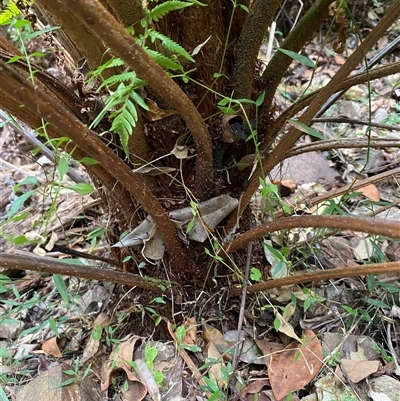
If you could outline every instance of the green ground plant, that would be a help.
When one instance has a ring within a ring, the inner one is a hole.
[[[9,2],[0,15],[0,23],[8,25],[17,43],[3,40],[0,55],[0,108],[9,113],[12,122],[22,121],[38,132],[41,143],[54,153],[55,165],[51,180],[45,186],[32,175],[14,186],[15,199],[0,227],[0,234],[15,245],[44,245],[48,239],[48,229],[57,217],[57,199],[65,190],[96,197],[103,207],[106,223],[92,228],[85,238],[93,250],[100,240],[107,241],[110,254],[125,271],[111,277],[108,271],[98,272],[76,265],[45,266],[44,271],[54,274],[54,283],[61,298],[67,305],[72,298],[61,274],[110,281],[136,288],[133,292],[148,290],[160,293],[143,303],[141,311],[151,317],[155,326],[160,325],[164,316],[158,311],[166,302],[161,294],[174,299],[179,288],[186,301],[223,277],[223,289],[235,283],[247,285],[243,264],[246,244],[253,242],[266,249],[278,260],[275,271],[290,276],[299,265],[307,267],[307,257],[319,256],[318,241],[331,235],[329,229],[361,231],[370,234],[374,252],[366,263],[358,261],[360,269],[334,270],[332,278],[400,271],[398,263],[388,263],[379,246],[381,239],[399,238],[400,232],[396,222],[370,217],[352,216],[348,202],[357,195],[352,186],[339,196],[333,193],[321,203],[319,213],[299,216],[285,203],[277,185],[266,181],[266,176],[292,152],[299,138],[306,135],[314,142],[322,143],[327,139],[313,126],[313,119],[330,106],[332,96],[355,85],[400,72],[400,63],[371,68],[367,56],[400,17],[400,2],[387,5],[379,21],[364,39],[348,28],[359,24],[344,0],[332,6],[332,0],[319,0],[301,14],[298,22],[289,33],[284,33],[276,52],[264,65],[257,60],[260,47],[284,2],[279,0],[185,1],[37,0],[33,2]],[[334,50],[346,49],[346,40],[352,38],[358,43],[325,87],[312,91],[312,77],[307,87],[286,109],[278,110],[274,100],[279,93],[292,100],[280,84],[293,67],[309,68],[315,78],[323,53],[333,58]],[[52,198],[51,206],[35,224],[44,224],[43,238],[30,239],[23,233],[8,233],[5,226],[27,219],[29,204],[37,193]],[[37,64],[47,56],[41,52],[28,53],[26,42],[49,37],[62,70],[73,83],[69,85],[56,79]],[[350,328],[358,318],[369,323],[374,311],[390,307],[389,302],[367,294],[362,308],[347,307]],[[221,196],[232,198],[236,205],[213,226],[201,205]],[[314,236],[296,261],[288,231],[299,227],[314,229]],[[0,254],[0,265],[35,271],[45,258],[29,260],[21,254]],[[261,269],[252,266],[248,292],[260,291],[271,282],[263,279]],[[326,37],[314,62],[307,54],[307,45],[318,30]],[[91,182],[65,182],[75,161],[85,169]],[[115,247],[145,221],[150,221],[150,228],[139,234],[132,246]],[[256,221],[249,206],[259,192],[266,205],[262,219]],[[32,20],[27,5],[36,7],[37,14],[55,27],[40,29]],[[107,345],[117,342],[115,335],[128,315],[124,314],[118,324],[104,331]],[[383,144],[371,138],[371,110],[369,106],[369,125],[363,145],[368,151]],[[154,260],[146,254],[146,248],[155,237],[163,252]],[[324,300],[305,288],[304,313],[315,303]],[[211,378],[206,377],[207,389],[216,400],[225,395]],[[371,295],[377,288],[390,293],[390,288],[369,278],[367,284]],[[206,234],[203,243],[192,240],[197,221]],[[227,364],[224,369],[224,389],[228,387],[235,366]],[[186,207],[190,210],[182,222],[172,218],[171,213]],[[15,302],[13,312],[21,308],[20,294],[14,289]],[[59,321],[44,321],[58,335]],[[147,363],[149,369],[155,357],[153,349],[149,349]],[[274,244],[263,241],[278,231]],[[387,123],[396,123],[396,114],[389,114]],[[373,92],[369,86],[366,96],[369,102]],[[353,75],[362,63],[366,70]],[[23,307],[37,301],[34,295]],[[275,329],[279,330],[280,320],[275,319]],[[61,62],[60,53],[70,57]],[[236,286],[229,294],[238,295]],[[77,368],[70,373],[76,379]],[[0,285],[0,292],[9,282]]]

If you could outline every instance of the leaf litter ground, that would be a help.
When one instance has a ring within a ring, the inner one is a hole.
[[[242,327],[238,330],[240,299],[227,299],[225,288],[236,280],[228,271],[223,274],[213,265],[203,289],[192,292],[192,301],[162,298],[110,284],[65,278],[65,295],[50,277],[28,272],[2,271],[12,280],[2,286],[2,315],[6,317],[0,325],[1,373],[3,391],[12,399],[25,400],[34,393],[42,400],[73,399],[78,393],[82,400],[127,399],[208,399],[229,393],[242,399],[280,400],[290,394],[293,400],[325,400],[328,396],[336,400],[394,400],[393,396],[400,393],[398,357],[399,353],[399,276],[364,277],[276,289],[248,297]],[[108,246],[102,235],[87,234],[107,227],[107,217],[99,204],[88,195],[79,195],[68,189],[61,190],[55,203],[46,190],[48,183],[57,172],[52,162],[27,156],[23,139],[6,124],[0,134],[1,151],[0,212],[4,220],[15,197],[12,186],[33,174],[39,179],[40,189],[24,205],[25,219],[2,227],[6,235],[23,234],[38,243],[23,250],[60,259],[68,256],[53,245],[68,246],[72,250],[108,257]],[[341,201],[314,202],[321,196],[354,180],[366,179],[398,167],[400,160],[398,146],[376,149],[335,149],[307,153],[288,159],[272,173],[271,180],[278,186],[281,196],[294,213],[320,213],[327,210],[369,215],[400,221],[399,198],[399,173],[360,188],[357,195]],[[272,249],[263,243],[255,244],[251,266],[261,274],[256,280],[282,276],[292,270],[323,269],[375,261],[400,260],[400,242],[383,240],[351,231],[309,230],[303,229],[272,237]],[[327,139],[335,140],[364,138],[369,129],[371,138],[400,140],[398,99],[392,97],[391,89],[399,76],[371,82],[373,92],[368,105],[368,85],[355,86],[322,117],[344,121],[319,121],[313,126]],[[276,98],[277,110],[285,108],[306,89],[312,76],[311,70],[295,64]],[[322,86],[334,75],[346,56],[323,55],[323,73],[314,75],[312,87]],[[251,211],[255,225],[265,220],[270,211],[264,199],[259,194],[254,197]],[[240,346],[235,381],[230,380],[234,351],[239,341]],[[1,251],[9,251],[15,246],[0,238]],[[298,145],[312,145],[312,139],[305,134]],[[57,218],[47,220],[42,218],[55,207]],[[378,126],[359,125],[355,120],[366,122],[370,120]],[[33,188],[27,185],[18,190],[17,196]],[[143,267],[143,271],[152,276],[151,266]],[[393,125],[392,130],[386,129],[382,124]],[[245,255],[237,255],[245,265]],[[286,254],[273,249],[288,249]],[[314,57],[311,43],[309,58]],[[377,47],[386,45],[384,38]]]

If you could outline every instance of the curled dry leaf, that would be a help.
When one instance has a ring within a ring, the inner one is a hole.
[[[46,356],[51,355],[55,357],[61,357],[63,356],[58,344],[58,339],[57,337],[53,337],[43,343],[42,345],[42,349],[44,352]]]
[[[209,376],[214,379],[213,381],[217,384],[219,389],[224,389],[225,384],[222,373],[222,369],[225,365],[221,354],[218,350],[216,346],[213,342],[209,342],[206,347],[207,357],[207,362],[212,363],[209,369]]]
[[[237,165],[238,170],[243,170],[248,167],[253,165],[256,159],[256,155],[254,154],[248,154],[241,158]]]
[[[236,115],[223,115],[222,120],[222,140],[227,143],[232,143],[238,141],[238,139],[234,136],[232,132],[231,125],[233,123],[237,123],[242,124],[244,119],[240,116]]]
[[[144,240],[144,245],[142,253],[147,260],[149,259],[156,260],[160,260],[164,257],[165,247],[164,242],[159,231],[155,225],[154,225],[150,233],[149,238]]]
[[[131,363],[133,360],[133,355],[136,344],[136,342],[142,339],[137,336],[133,336],[127,340],[122,342],[111,354],[107,362],[104,372],[103,385],[101,386],[102,391],[107,390],[110,384],[111,378],[118,370],[124,370],[129,380],[129,386],[133,386],[135,389],[134,393],[136,394],[135,401],[140,401],[146,396],[147,390],[143,383],[140,382],[132,372]]]
[[[197,337],[196,332],[197,334],[197,328],[196,319],[195,317],[191,317],[184,322],[184,326],[186,330],[186,333],[182,341],[183,344],[188,344],[192,345],[193,344],[197,344]]]
[[[176,171],[176,168],[168,167],[162,167],[148,166],[144,166],[133,170],[134,173],[146,175],[151,176],[156,176],[161,174],[165,174]]]
[[[157,103],[152,100],[148,98],[144,100],[147,105],[149,110],[141,109],[142,113],[147,120],[151,121],[155,121],[160,120],[169,116],[173,114],[177,114],[175,110],[163,110],[158,107]]]

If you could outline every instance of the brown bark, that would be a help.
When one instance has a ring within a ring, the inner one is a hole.
[[[238,41],[236,55],[236,61],[234,69],[233,81],[235,84],[234,89],[235,91],[234,96],[238,99],[242,98],[251,99],[252,92],[255,75],[255,68],[260,47],[270,25],[274,17],[276,12],[281,4],[281,0],[256,0],[251,9]]]
[[[304,113],[298,120],[307,126],[322,106],[337,89],[347,77],[363,60],[366,55],[375,44],[384,34],[389,27],[399,18],[400,12],[400,2],[396,2],[392,6],[369,34],[327,85],[319,93]],[[229,232],[235,226],[243,211],[250,201],[251,198],[257,189],[259,184],[259,177],[264,178],[272,169],[276,165],[283,159],[285,155],[302,134],[298,129],[291,127],[273,151],[268,156],[264,158],[262,165],[253,175],[241,199],[238,209],[232,213],[227,223],[226,228]]]
[[[247,243],[272,232],[293,228],[305,227],[324,228],[333,228],[343,230],[351,230],[400,239],[400,225],[398,221],[390,221],[374,218],[350,216],[296,216],[281,218],[261,225],[242,234],[225,247],[223,253],[232,253],[245,246]]]
[[[208,130],[200,115],[187,96],[160,66],[153,61],[150,57],[103,6],[97,0],[71,0],[65,1],[57,0],[57,3],[63,4],[64,9],[78,16],[81,22],[109,46],[117,56],[124,60],[140,77],[147,81],[149,86],[161,96],[181,114],[192,134],[196,148],[196,179],[200,196],[205,197],[212,187],[213,178],[212,157],[212,145]]]
[[[328,280],[333,279],[339,279],[351,277],[383,274],[387,273],[390,274],[400,273],[400,262],[387,262],[367,265],[355,266],[325,270],[314,272],[302,272],[295,275],[247,286],[247,293],[254,293],[270,289],[297,284]],[[242,287],[234,287],[229,292],[229,296],[240,296],[242,292]]]
[[[92,158],[100,161],[103,167],[108,170],[115,180],[120,182],[132,196],[136,198],[143,207],[145,211],[151,215],[161,234],[171,258],[171,262],[178,272],[182,272],[186,266],[184,253],[173,223],[150,190],[146,187],[141,178],[134,174],[122,160],[103,144],[101,140],[96,136],[83,124],[66,111],[63,107],[55,103],[45,94],[37,90],[21,76],[4,63],[0,61],[0,78],[3,83],[2,90],[9,97],[33,114],[36,113],[77,144],[80,149]]]
[[[133,274],[121,272],[109,269],[104,269],[94,266],[82,266],[65,263],[46,257],[40,257],[33,254],[26,255],[15,253],[0,253],[0,268],[36,271],[44,273],[66,275],[72,277],[78,277],[83,279],[96,280],[127,285],[130,287],[137,287],[161,293],[161,288],[153,281],[147,280],[139,276]],[[168,283],[160,282],[164,286],[168,286]]]
[[[72,12],[62,6],[62,2],[54,0],[38,0],[35,2],[42,12],[53,23],[60,26],[66,38],[62,41],[67,50],[75,60],[76,63],[80,58],[85,58],[92,68],[96,68],[103,63],[107,61],[109,57],[106,53],[106,49],[102,43],[100,38],[92,33],[77,17],[76,12]]]

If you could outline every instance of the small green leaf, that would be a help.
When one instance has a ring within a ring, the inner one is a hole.
[[[69,264],[81,266],[83,265],[83,263],[82,261],[78,259],[69,258],[67,259],[61,259],[57,260],[61,263],[64,263]]]
[[[390,306],[378,299],[366,298],[362,298],[363,301],[371,305],[376,307],[380,307],[384,309],[391,309]]]
[[[219,392],[219,389],[217,383],[206,376],[203,378],[209,388],[214,392]]]
[[[0,401],[9,401],[9,400],[2,386],[0,386]]]
[[[105,232],[105,228],[101,227],[97,227],[99,228],[96,228],[87,234],[86,239],[88,240],[102,236]]]
[[[47,28],[37,31],[34,32],[29,35],[28,35],[27,39],[32,39],[38,36],[40,36],[49,32],[51,32],[59,29],[61,27],[57,26],[55,26],[53,27]]]
[[[181,343],[187,332],[184,326],[182,325],[178,327],[175,332],[175,335],[178,343]]]
[[[36,51],[29,55],[29,57],[37,57],[37,58],[45,56],[45,53]]]
[[[29,241],[28,240],[24,235],[18,235],[20,236],[13,237],[11,240],[12,243],[16,245],[21,245]]]
[[[300,131],[305,133],[309,135],[317,138],[323,140],[325,139],[324,136],[314,129],[299,121],[291,119],[289,119],[288,122]]]
[[[57,166],[57,168],[61,178],[62,178],[67,174],[69,169],[69,165],[67,160],[65,157],[61,157]]]
[[[11,57],[7,62],[7,64],[11,64],[23,58],[23,56],[16,56],[18,55]]]
[[[186,229],[186,234],[187,234],[193,229],[195,221],[195,220],[194,216],[189,222]]]
[[[15,199],[12,204],[8,214],[8,219],[9,219],[17,213],[23,205],[25,201],[31,197],[36,191],[35,190],[31,190],[20,196]]]
[[[139,106],[148,111],[149,109],[149,108],[146,103],[145,103],[143,99],[137,92],[133,91],[131,91],[130,94],[130,96]]]
[[[152,302],[162,304],[166,304],[166,303],[163,298],[159,297],[155,297],[152,301]]]
[[[37,185],[38,183],[37,177],[35,176],[28,176],[22,181],[18,183],[18,186],[25,185]]]
[[[309,297],[305,299],[304,304],[304,312],[308,312],[307,311],[311,305],[313,301],[311,297]]]
[[[89,157],[83,157],[82,159],[78,160],[80,163],[88,165],[94,165],[99,164],[99,161],[96,160]]]
[[[18,20],[14,23],[14,27],[18,29],[19,28],[23,27],[24,26],[31,25],[31,22],[25,19],[20,19],[22,20]]]
[[[77,381],[78,379],[77,377],[73,377],[73,378],[68,379],[59,384],[59,387],[62,387],[67,386]],[[65,371],[64,373],[66,373]]]
[[[69,303],[69,297],[66,285],[61,275],[57,274],[56,274],[54,275],[53,276],[53,280],[56,287],[64,302],[68,305]]]
[[[92,185],[84,183],[77,183],[75,184],[67,187],[70,189],[71,189],[77,193],[83,195],[92,193],[94,189]]]
[[[56,336],[56,337],[60,337],[58,336],[60,335],[58,329],[57,324],[54,318],[50,318],[49,321],[49,325],[51,329]]]
[[[367,287],[369,292],[372,292],[375,286],[375,275],[371,274],[369,276],[368,274],[367,281]]]
[[[99,341],[101,339],[102,331],[102,327],[98,324],[96,324],[91,334],[92,337],[94,341]]]
[[[252,266],[250,274],[250,279],[253,281],[260,281],[262,276],[262,275],[259,269]]]
[[[192,352],[201,352],[202,350],[199,346],[192,344],[180,344],[179,347],[183,349],[186,349]]]
[[[157,384],[161,384],[164,380],[164,376],[162,372],[160,371],[153,371],[153,375],[155,380]]]
[[[312,68],[315,68],[315,66],[314,62],[307,57],[304,56],[292,51],[280,48],[278,50],[280,51],[291,58],[297,61],[301,64],[303,64]]]
[[[264,101],[265,97],[265,91],[263,91],[258,97],[255,102],[257,107],[260,107]]]
[[[281,321],[278,316],[276,316],[273,323],[274,327],[276,331],[279,331],[279,329],[281,325]]]

